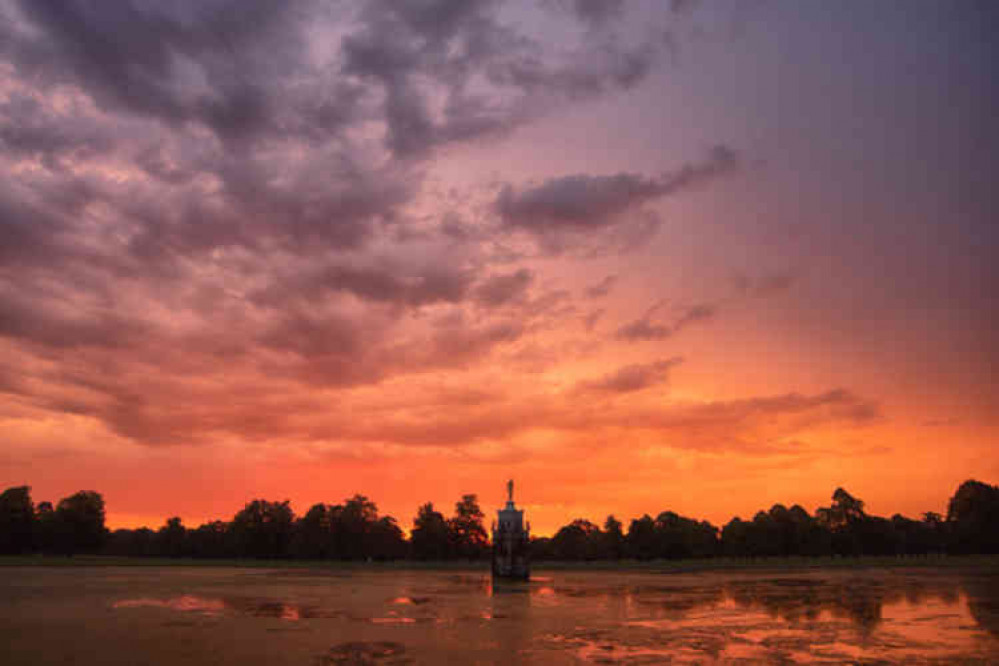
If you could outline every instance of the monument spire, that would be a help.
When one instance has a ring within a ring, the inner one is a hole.
[[[499,578],[511,578],[525,580],[529,578],[529,527],[525,529],[522,510],[517,509],[513,501],[514,479],[507,480],[507,501],[505,507],[499,510],[493,530],[493,576]]]

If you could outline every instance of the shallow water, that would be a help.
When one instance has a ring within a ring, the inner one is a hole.
[[[999,663],[999,570],[994,568],[940,569],[929,568],[681,573],[536,571],[530,582],[492,585],[488,574],[397,570],[273,570],[222,568],[8,568],[0,568],[0,647],[3,664],[301,664],[319,666],[346,664],[503,664],[812,663]]]

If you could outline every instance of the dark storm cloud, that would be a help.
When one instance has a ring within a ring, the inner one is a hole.
[[[680,14],[688,13],[692,11],[700,4],[700,0],[670,0],[670,8],[672,12]]]
[[[538,186],[517,192],[509,184],[501,191],[496,201],[496,210],[507,226],[529,229],[569,228],[574,229],[597,228],[612,224],[615,216],[662,194],[662,183],[632,174],[619,174],[614,176],[572,175],[549,180]]]
[[[595,24],[599,24],[620,16],[623,12],[624,8],[624,0],[572,0],[571,5],[576,14],[583,20]]]
[[[313,301],[323,298],[333,292],[349,293],[361,300],[376,304],[385,304],[395,306],[416,307],[437,303],[455,303],[464,300],[474,276],[471,272],[448,267],[432,267],[417,271],[408,271],[400,267],[386,265],[361,267],[331,266],[309,273],[298,273],[285,280],[276,279],[261,290],[249,295],[250,300],[259,305],[274,307],[290,301]]]
[[[131,252],[142,261],[171,262],[220,247],[244,247],[255,252],[275,241],[296,246],[357,247],[371,238],[376,224],[391,221],[414,194],[419,176],[405,165],[379,165],[355,152],[347,137],[363,126],[383,125],[388,147],[397,155],[417,158],[436,145],[469,140],[512,127],[548,109],[553,102],[635,83],[654,57],[647,44],[586,45],[561,61],[545,45],[497,21],[495,3],[436,1],[417,5],[377,1],[361,6],[353,26],[337,16],[331,26],[351,26],[333,60],[323,65],[310,58],[308,29],[327,21],[340,10],[309,3],[233,2],[159,4],[127,1],[113,5],[42,1],[1,4],[7,18],[0,52],[17,67],[21,87],[0,107],[0,139],[9,152],[40,157],[49,169],[59,168],[67,158],[113,157],[142,169],[163,187],[127,192],[104,190],[104,203],[114,207],[122,223],[139,227],[128,233]],[[47,99],[54,85],[74,86],[97,105],[98,113],[55,112]],[[200,128],[209,129],[221,145],[195,133]],[[220,186],[207,193],[204,185],[214,179]],[[472,80],[488,83],[469,93]]]
[[[592,299],[605,297],[610,293],[618,281],[618,275],[608,275],[598,283],[587,288],[585,291],[586,296]]]
[[[496,307],[523,298],[534,279],[532,272],[527,269],[521,269],[513,273],[493,276],[483,281],[475,290],[474,297],[479,304],[489,307]]]
[[[572,433],[597,432],[607,429],[618,434],[631,429],[661,434],[673,448],[761,455],[773,455],[777,442],[813,427],[842,426],[861,427],[878,418],[878,405],[841,389],[814,395],[786,394],[737,400],[700,403],[677,403],[653,409],[624,407],[619,409],[579,410],[577,401],[581,390],[577,385],[564,396],[573,398],[571,404],[544,394],[494,400],[457,416],[446,410],[422,410],[415,414],[385,414],[377,420],[359,419],[334,425],[321,436],[334,435],[409,445],[463,446],[479,440],[503,438],[530,431],[548,431]],[[625,382],[622,389],[609,388],[627,393],[632,389]]]
[[[622,326],[616,331],[616,338],[627,341],[653,341],[667,339],[691,324],[712,319],[717,313],[716,306],[708,304],[698,304],[682,311],[669,321],[664,322],[653,319],[654,312],[658,308],[654,308],[643,317]]]
[[[683,358],[675,357],[669,359],[656,361],[651,363],[627,365],[597,379],[584,381],[577,384],[576,390],[585,392],[603,392],[615,394],[636,392],[654,386],[668,383],[670,370],[683,362]]]
[[[597,229],[614,223],[617,216],[652,200],[670,195],[733,171],[738,164],[734,150],[724,146],[716,146],[704,163],[683,166],[680,170],[654,178],[647,178],[634,174],[623,173],[611,176],[594,176],[583,174],[555,178],[517,192],[509,185],[505,186],[495,201],[496,210],[506,226],[539,232],[562,229],[577,230]]]
[[[29,345],[68,350],[86,347],[97,347],[124,351],[139,344],[143,335],[148,333],[147,328],[137,322],[126,319],[116,313],[107,311],[59,312],[55,307],[47,309],[38,301],[5,291],[0,291],[0,337],[19,340]]]
[[[714,428],[735,422],[757,419],[764,420],[773,417],[803,417],[807,420],[845,422],[859,425],[868,423],[880,417],[880,409],[878,405],[847,390],[838,388],[814,395],[804,395],[795,393],[728,401],[715,401],[689,407],[672,414],[665,414],[659,419],[653,418],[652,422],[664,427],[687,427],[699,425]]]
[[[83,159],[110,151],[115,143],[113,134],[100,127],[91,126],[84,122],[63,123],[35,98],[14,93],[7,100],[0,102],[0,145],[7,154],[38,158],[49,169],[62,169],[61,159],[67,156],[77,159]]]
[[[331,4],[261,0],[210,0],[199,2],[0,0],[0,159],[6,178],[0,185],[0,340],[5,352],[5,388],[50,411],[90,415],[117,433],[147,444],[208,441],[212,432],[254,437],[292,430],[293,415],[322,413],[324,406],[287,397],[299,390],[336,391],[371,385],[403,375],[472,367],[514,347],[533,330],[578,317],[567,290],[536,288],[536,274],[518,266],[497,268],[510,229],[541,233],[528,224],[445,224],[448,247],[433,245],[416,212],[435,149],[502,134],[564,105],[628,89],[645,79],[661,56],[660,42],[631,34],[555,43],[505,19],[497,2],[453,0]],[[719,148],[710,161],[658,178],[592,176],[552,192],[509,194],[513,207],[556,216],[557,227],[604,228],[616,247],[655,229],[657,219],[638,211],[636,224],[563,219],[591,200],[610,218],[721,172],[734,155]],[[574,3],[584,21],[608,23],[629,9],[624,4]],[[421,331],[434,309],[466,311],[475,315]],[[558,201],[559,192],[572,189],[582,202]]]
[[[276,3],[264,0],[219,1],[193,4],[159,4],[140,2],[93,3],[70,0],[24,0],[18,3],[21,14],[46,35],[45,42],[38,42],[21,32],[9,48],[13,58],[24,71],[51,83],[75,82],[89,92],[100,106],[153,117],[172,125],[192,121],[203,123],[225,139],[247,136],[272,124],[267,87],[280,65],[289,65],[301,59],[301,20],[306,4]],[[184,59],[195,65],[204,85],[198,88],[183,69]],[[251,81],[246,72],[253,71],[259,79]]]
[[[0,246],[0,266],[10,267],[19,263],[39,261],[50,257],[55,235],[64,230],[65,225],[61,219],[38,210],[29,204],[15,197],[9,189],[0,184],[0,230],[4,239]]]
[[[463,365],[483,356],[497,345],[516,341],[524,334],[523,326],[518,322],[496,322],[486,326],[476,327],[448,327],[438,331],[432,339],[431,354],[419,362],[430,367],[440,366],[449,363]]]
[[[318,360],[323,357],[336,356],[348,359],[358,353],[362,347],[362,332],[356,324],[346,316],[310,312],[304,309],[295,309],[283,313],[275,324],[263,334],[260,340],[264,345],[278,350],[287,351],[312,360]]]
[[[549,250],[557,251],[572,243],[573,236],[582,241],[595,234],[631,231],[633,239],[644,235],[658,225],[658,219],[650,213],[641,214],[644,205],[733,172],[738,166],[737,153],[725,146],[716,146],[704,162],[685,165],[677,171],[650,178],[628,173],[605,176],[579,174],[555,178],[518,190],[508,184],[501,189],[494,203],[494,209],[507,231],[521,231],[533,235]]]
[[[619,327],[615,335],[617,339],[632,342],[666,340],[691,324],[708,321],[717,317],[720,311],[738,301],[753,298],[764,298],[790,289],[799,278],[791,273],[774,273],[752,278],[738,273],[733,280],[736,292],[733,297],[713,303],[702,303],[687,307],[675,313],[672,318],[666,320],[656,315],[666,303],[660,302],[653,306],[641,317]]]
[[[397,157],[421,157],[436,146],[503,133],[544,111],[545,105],[560,99],[580,99],[635,85],[648,74],[660,48],[654,41],[633,45],[585,45],[561,62],[546,57],[546,45],[499,22],[495,15],[499,2],[438,0],[417,4],[377,0],[361,10],[361,29],[343,39],[343,73],[381,86],[384,93],[383,112],[386,124],[386,145]],[[470,92],[472,81],[478,77],[477,93]],[[444,100],[436,111],[433,100]]]

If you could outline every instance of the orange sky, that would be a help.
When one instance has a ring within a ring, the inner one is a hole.
[[[429,3],[420,10],[383,1],[328,9],[226,5],[219,8],[52,9],[29,3],[0,3],[5,31],[0,54],[0,298],[0,486],[31,484],[36,503],[90,488],[104,493],[111,527],[228,519],[250,498],[290,499],[297,511],[362,492],[408,529],[419,504],[430,500],[448,513],[463,493],[477,493],[491,515],[512,476],[536,533],[548,534],[574,518],[634,517],[670,510],[722,524],[778,502],[816,509],[842,485],[879,515],[941,511],[960,481],[996,481],[995,290],[995,84],[989,9],[921,4],[853,10],[772,2],[751,10],[724,3]],[[40,34],[51,48],[32,50]]]

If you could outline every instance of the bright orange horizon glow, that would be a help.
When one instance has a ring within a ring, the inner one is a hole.
[[[999,402],[995,388],[999,227],[996,223],[995,41],[974,6],[762,7],[734,9],[723,3],[522,3],[347,3],[322,11],[295,3],[247,9],[219,41],[215,6],[64,9],[28,2],[0,5],[0,413],[0,488],[30,484],[36,504],[89,488],[104,494],[109,527],[157,527],[176,514],[189,526],[231,517],[252,499],[290,500],[296,512],[364,493],[406,531],[424,501],[449,516],[462,494],[475,493],[490,522],[512,477],[535,534],[548,535],[575,518],[628,520],[669,510],[719,525],[780,503],[815,510],[843,486],[877,515],[939,513],[964,479],[999,482]]]

